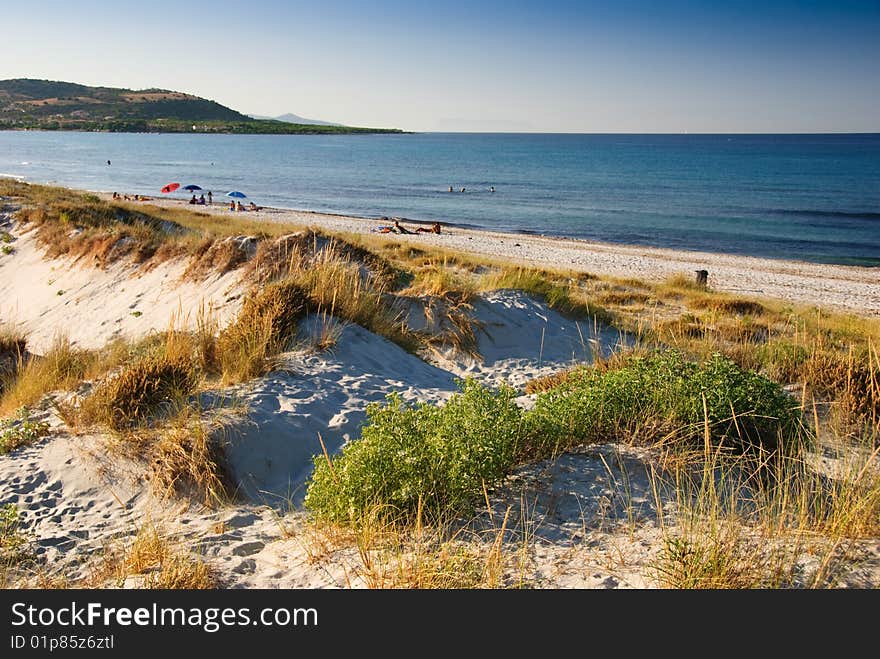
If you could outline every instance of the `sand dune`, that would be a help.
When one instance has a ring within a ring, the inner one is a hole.
[[[0,320],[18,326],[28,337],[30,349],[39,354],[48,349],[57,333],[63,333],[76,345],[83,348],[99,348],[120,335],[131,338],[167,329],[172,322],[178,327],[195,327],[201,305],[211,312],[218,322],[225,324],[238,310],[243,287],[236,271],[197,282],[183,280],[186,265],[178,260],[161,263],[148,271],[120,260],[103,270],[68,258],[45,260],[43,251],[29,232],[16,232],[14,258],[0,258]]]

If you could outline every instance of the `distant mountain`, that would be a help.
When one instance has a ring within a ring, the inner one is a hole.
[[[319,133],[371,133],[404,132],[399,130],[351,127],[303,119],[292,115],[284,115],[284,119],[255,119],[216,102],[186,93],[155,88],[140,90],[105,87],[92,87],[75,83],[22,78],[0,81],[0,129],[78,130],[124,132],[174,132],[284,134]],[[295,117],[295,122],[285,117]]]
[[[260,120],[273,120],[302,125],[342,126],[342,124],[328,122],[321,120],[305,118],[292,113],[287,113],[274,117],[254,115],[250,115],[252,118]]]

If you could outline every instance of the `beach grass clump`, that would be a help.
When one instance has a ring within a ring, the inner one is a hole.
[[[151,444],[147,457],[151,467],[153,487],[163,496],[199,496],[206,506],[218,505],[229,500],[229,479],[224,466],[225,462],[220,446],[213,436],[211,427],[200,416],[198,409],[185,405],[158,433]]]
[[[533,426],[531,451],[544,457],[576,445],[606,442],[651,443],[676,441],[699,446],[708,436],[715,442],[740,451],[796,449],[804,436],[797,402],[790,398],[779,385],[756,373],[742,369],[729,359],[717,354],[701,362],[690,361],[677,351],[669,350],[648,355],[619,358],[612,362],[571,372],[559,386],[539,395],[528,419]]]
[[[143,423],[154,417],[166,415],[178,404],[195,391],[199,381],[199,373],[193,361],[186,359],[171,359],[163,354],[153,354],[127,364],[117,373],[100,383],[83,403],[79,411],[80,421],[86,423],[93,422],[102,423],[114,430],[124,430]]]
[[[663,539],[661,549],[650,570],[661,587],[676,589],[744,589],[792,587],[791,558],[784,550],[767,551],[753,538],[748,538],[735,523],[725,523],[720,528],[702,529],[703,533],[692,533],[680,536],[666,535]]]
[[[402,310],[388,292],[388,282],[352,258],[347,249],[340,252],[331,247],[319,251],[314,258],[291,269],[288,280],[306,292],[312,309],[318,313],[327,312],[346,321],[355,323],[399,345],[408,351],[415,352],[422,344],[420,338],[406,327]]]
[[[428,348],[438,352],[449,350],[454,354],[461,355],[477,360],[481,359],[478,342],[477,331],[486,325],[474,316],[474,306],[469,302],[470,297],[466,295],[461,297],[453,293],[447,293],[445,297],[429,299],[424,308],[425,318],[428,324],[437,327],[434,331],[424,332],[423,341]]]
[[[299,320],[308,312],[310,301],[307,292],[294,281],[283,281],[269,284],[248,294],[235,321],[220,333],[214,347],[206,346],[202,351],[211,368],[219,373],[225,384],[239,382],[264,374],[272,365],[271,358],[286,349],[296,335]]]
[[[326,455],[316,457],[314,473],[304,501],[319,519],[357,526],[363,519],[378,510],[381,515],[411,523],[420,514],[433,521],[467,512],[487,487],[497,484],[511,469],[517,456],[523,416],[515,401],[515,391],[510,388],[491,390],[470,380],[442,406],[423,404],[409,406],[396,394],[392,394],[385,405],[375,404],[368,407],[366,421],[359,440],[346,445],[340,454],[332,458]]]
[[[216,574],[202,557],[182,547],[180,542],[166,534],[162,529],[152,522],[148,522],[139,528],[137,534],[129,544],[121,546],[117,543],[108,547],[103,554],[90,565],[91,571],[80,583],[64,584],[64,587],[77,586],[91,588],[107,588],[136,587],[141,589],[184,590],[214,589],[219,585]]]
[[[843,414],[852,422],[866,422],[875,428],[880,428],[880,353],[870,345],[858,350],[852,349],[846,352],[816,349],[800,364],[799,375],[807,390],[813,397],[829,403],[838,414]]]
[[[692,296],[687,300],[688,306],[695,309],[709,310],[713,312],[728,315],[759,317],[764,315],[768,311],[764,304],[757,301],[723,294],[704,294]]]
[[[406,289],[399,292],[404,295],[422,295],[438,297],[453,297],[459,301],[469,302],[476,293],[476,282],[474,278],[445,262],[433,261],[427,265],[416,270],[412,279]]]
[[[94,355],[84,350],[74,347],[66,337],[60,335],[55,337],[48,351],[43,355],[29,355],[27,359],[18,361],[18,367],[7,373],[0,403],[0,416],[5,416],[24,406],[33,406],[46,394],[53,391],[70,389],[80,383],[93,366],[95,360]]]
[[[28,343],[26,335],[22,332],[11,326],[0,324],[0,395],[5,388],[7,382],[18,370],[21,363],[25,358]]]
[[[197,246],[191,255],[190,261],[183,275],[185,279],[198,281],[215,274],[223,275],[245,264],[251,256],[250,245],[257,240],[246,236],[232,237],[219,239],[211,236],[204,238]]]
[[[702,293],[706,292],[706,287],[696,281],[695,277],[687,275],[683,273],[675,273],[667,277],[662,283],[657,286],[657,290],[662,293],[666,293],[674,295],[680,295],[686,293]]]

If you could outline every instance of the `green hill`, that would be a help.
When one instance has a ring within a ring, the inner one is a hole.
[[[396,129],[380,129],[338,126],[295,124],[274,120],[256,120],[216,102],[186,93],[160,89],[135,90],[105,87],[92,87],[74,83],[23,78],[0,81],[0,129],[79,130],[83,131],[284,134],[380,133],[403,132]]]

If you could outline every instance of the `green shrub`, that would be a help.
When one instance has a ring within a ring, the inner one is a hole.
[[[529,451],[540,457],[578,444],[610,441],[651,442],[666,438],[692,443],[703,441],[707,420],[712,439],[744,451],[760,446],[768,450],[793,446],[802,434],[797,404],[775,383],[751,371],[744,370],[728,359],[717,354],[701,363],[691,362],[674,350],[642,357],[631,357],[612,369],[586,368],[575,372],[560,386],[538,396],[534,409],[529,414],[530,436]]]
[[[315,457],[315,471],[306,496],[306,504],[319,517],[330,521],[356,524],[362,515],[380,509],[382,513],[414,521],[420,507],[428,520],[463,513],[481,496],[484,484],[488,487],[502,479],[514,465],[521,435],[522,412],[515,402],[514,389],[490,390],[472,381],[465,381],[461,390],[442,406],[423,404],[408,407],[397,394],[390,395],[386,405],[373,404],[367,409],[368,420],[363,428],[361,439],[345,446],[341,454],[329,461],[323,456]]]
[[[30,416],[30,410],[26,407],[20,407],[14,419],[0,420],[0,455],[9,452],[19,447],[30,443],[47,434],[50,426],[45,422],[32,420]]]
[[[0,506],[0,562],[8,565],[18,562],[28,556],[27,547],[28,538],[21,528],[21,516],[14,504],[10,503]]]

